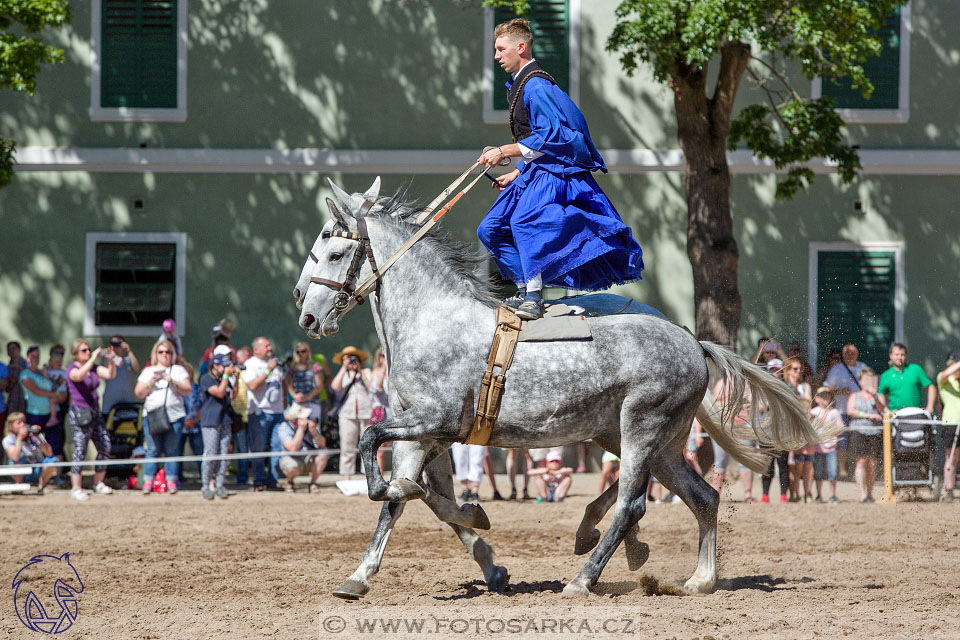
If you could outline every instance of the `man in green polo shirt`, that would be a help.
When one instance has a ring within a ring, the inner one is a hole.
[[[892,412],[907,407],[922,407],[932,416],[937,395],[936,388],[920,366],[916,364],[906,364],[907,350],[904,344],[894,343],[891,347],[889,353],[891,367],[882,374],[878,388],[880,400],[887,405]],[[926,388],[926,404],[923,406],[923,392]]]

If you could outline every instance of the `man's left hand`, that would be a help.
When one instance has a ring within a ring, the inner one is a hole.
[[[499,165],[506,157],[499,147],[494,147],[485,151],[476,161],[488,167],[494,167]]]
[[[493,188],[503,191],[508,186],[520,175],[520,171],[516,169],[512,171],[496,178],[492,185]]]

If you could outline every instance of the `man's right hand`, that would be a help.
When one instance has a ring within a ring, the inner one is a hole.
[[[268,369],[271,371],[275,369],[278,365],[278,361],[276,357],[271,357],[267,362]]]
[[[496,178],[492,185],[492,187],[502,191],[514,181],[519,175],[520,171],[516,169],[512,171]]]

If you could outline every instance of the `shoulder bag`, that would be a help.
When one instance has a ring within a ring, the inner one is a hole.
[[[169,388],[172,383],[172,379],[167,385],[163,402],[159,408],[147,412],[148,429],[151,436],[160,436],[173,429],[166,410],[166,402],[169,392]]]

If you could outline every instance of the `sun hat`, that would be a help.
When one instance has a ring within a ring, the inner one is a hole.
[[[295,403],[290,405],[284,413],[284,417],[288,420],[307,419],[311,417],[312,409],[299,403]]]
[[[333,356],[333,362],[336,364],[342,364],[344,356],[355,356],[359,359],[361,363],[366,361],[369,357],[368,353],[353,346],[348,346]]]
[[[767,371],[778,371],[783,369],[783,361],[778,358],[775,358],[768,361],[766,365]]]
[[[816,391],[815,396],[824,395],[828,396],[832,396],[834,392],[832,388],[825,386],[820,386]]]
[[[233,352],[230,346],[226,345],[219,345],[214,349],[213,354],[214,356],[221,355],[225,355],[232,356]]]
[[[547,462],[562,462],[562,453],[556,451],[552,451],[547,454],[546,459]]]

